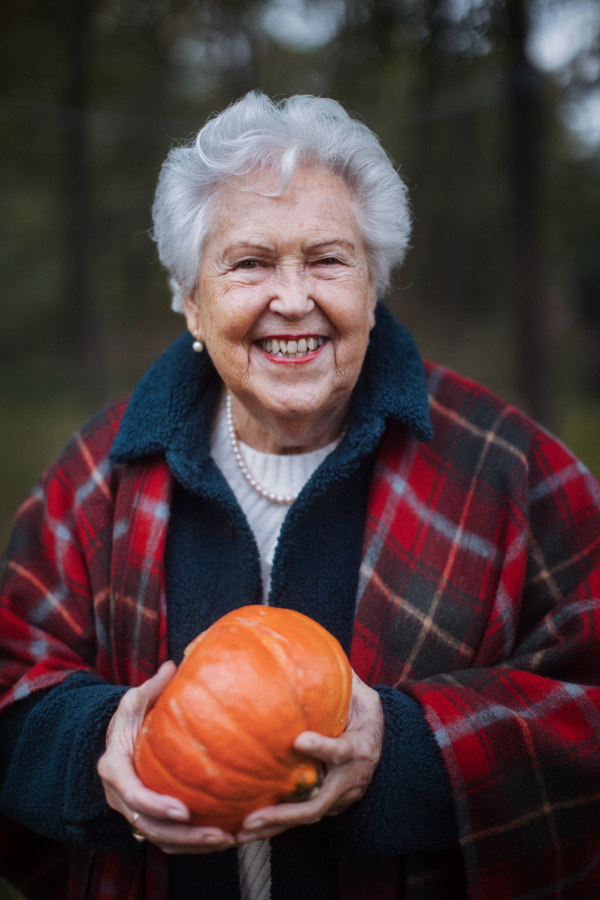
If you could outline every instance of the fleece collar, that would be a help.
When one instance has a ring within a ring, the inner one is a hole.
[[[166,452],[168,457],[194,457],[194,469],[198,471],[208,464],[210,453],[210,429],[214,408],[223,385],[207,352],[197,354],[192,351],[192,337],[186,330],[158,359],[138,384],[127,407],[110,455],[112,462],[125,462],[159,452]],[[420,356],[410,333],[392,317],[380,301],[376,310],[376,324],[372,330],[364,364],[354,392],[346,437],[338,449],[344,448],[337,462],[356,460],[372,450],[384,431],[387,419],[395,419],[406,424],[418,440],[425,441],[432,437],[424,371]]]

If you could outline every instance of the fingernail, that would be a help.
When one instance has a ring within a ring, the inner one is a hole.
[[[215,835],[210,835],[206,836],[205,841],[206,843],[211,844],[216,844],[219,840],[219,838]]]
[[[189,817],[188,816],[187,812],[180,809],[171,808],[167,812],[168,817],[180,821],[187,821]]]
[[[303,738],[301,741],[301,747],[306,750],[313,750],[316,746],[316,742],[314,738]]]
[[[247,827],[251,829],[260,829],[264,824],[264,820],[259,818],[260,819],[253,820],[249,823]]]

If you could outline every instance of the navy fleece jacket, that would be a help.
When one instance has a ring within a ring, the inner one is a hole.
[[[163,451],[176,481],[165,552],[169,653],[179,663],[186,644],[220,615],[238,606],[260,601],[262,590],[258,551],[251,529],[227,482],[210,456],[210,421],[222,385],[206,352],[199,357],[191,351],[191,337],[185,333],[157,361],[133,394],[111,454],[112,460],[122,462]],[[273,565],[270,603],[296,609],[322,622],[349,652],[369,486],[375,450],[390,417],[402,420],[421,441],[431,434],[422,364],[411,337],[380,304],[366,359],[353,396],[346,437],[307,483],[284,522]],[[417,703],[399,691],[378,685],[386,721],[382,760],[363,799],[344,814],[307,828],[295,829],[272,840],[272,899],[334,898],[336,855],[392,855],[445,848],[457,842],[450,787],[437,745]],[[95,766],[103,749],[104,731],[125,689],[100,683],[93,676],[73,675],[57,687],[17,704],[0,719],[0,777],[3,781],[0,808],[5,814],[46,835],[100,850],[139,853],[125,820],[107,807]],[[206,900],[238,900],[235,851],[196,857],[175,857],[170,860],[171,896],[176,900],[192,898],[201,883]]]

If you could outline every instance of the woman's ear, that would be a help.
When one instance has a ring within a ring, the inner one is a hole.
[[[183,310],[185,315],[188,329],[197,340],[202,341],[203,337],[201,333],[200,317],[198,305],[194,294],[187,294],[182,291],[181,296]]]
[[[376,284],[369,287],[369,292],[367,300],[368,304],[368,314],[369,332],[374,327],[375,323],[375,310],[377,302],[377,293]]]

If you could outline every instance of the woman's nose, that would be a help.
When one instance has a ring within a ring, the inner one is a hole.
[[[278,273],[271,288],[271,297],[269,303],[269,307],[272,312],[277,313],[290,319],[299,319],[311,312],[314,308],[315,302],[311,294],[311,285],[312,279],[302,272],[289,270]]]

